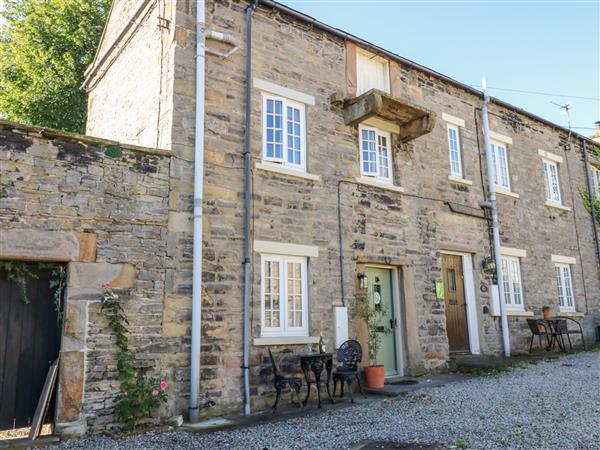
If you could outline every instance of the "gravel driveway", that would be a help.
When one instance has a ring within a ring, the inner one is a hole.
[[[221,449],[344,449],[364,439],[382,439],[402,442],[435,443],[447,445],[464,442],[465,447],[478,449],[511,448],[569,449],[573,448],[600,449],[600,353],[582,353],[536,364],[497,376],[475,378],[437,388],[418,390],[406,396],[366,403],[349,408],[327,411],[322,414],[257,425],[251,427],[207,434],[186,432],[150,433],[116,441],[106,437],[95,437],[65,442],[54,448],[73,449]]]

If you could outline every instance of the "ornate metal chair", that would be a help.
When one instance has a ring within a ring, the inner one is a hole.
[[[546,326],[545,322],[534,319],[527,319],[527,323],[529,327],[532,334],[531,337],[529,349],[529,353],[533,352],[532,351],[532,347],[535,336],[538,336],[539,345],[542,349],[542,336],[545,336],[546,340],[546,344],[545,348],[548,349],[550,345],[550,339],[551,333]]]
[[[344,383],[347,383],[349,395],[351,402],[354,403],[354,400],[352,386],[352,382],[356,379],[361,394],[365,397],[361,387],[358,366],[362,359],[362,349],[360,343],[355,340],[347,340],[337,349],[337,361],[341,364],[333,371],[333,381],[334,385],[333,392],[334,397],[337,389],[337,383],[340,382],[341,388],[340,397],[343,397],[344,393]]]
[[[302,405],[299,398],[299,392],[302,385],[302,380],[298,377],[285,377],[280,374],[274,358],[269,347],[268,351],[270,360],[272,365],[273,373],[273,384],[276,390],[276,399],[274,404],[272,408],[273,412],[275,412],[281,395],[282,389],[287,386],[291,389],[291,391],[296,393],[296,403],[300,408]],[[292,402],[293,400],[293,393],[292,395]]]

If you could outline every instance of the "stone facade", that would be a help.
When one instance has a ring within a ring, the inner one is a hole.
[[[108,283],[126,298],[126,313],[130,322],[131,342],[139,366],[147,368],[149,374],[161,375],[174,380],[187,376],[174,365],[163,362],[167,348],[171,356],[182,350],[183,344],[165,338],[161,328],[166,272],[170,264],[166,256],[170,158],[169,153],[6,122],[0,122],[0,259],[68,262],[68,283],[64,298],[64,330],[62,339],[56,422],[57,431],[66,434],[80,434],[87,429],[98,430],[115,423],[112,406],[118,390],[116,367],[116,348],[99,305],[102,283]]]
[[[262,102],[259,88],[252,89],[252,240],[311,246],[319,251],[308,263],[309,332],[334,347],[334,308],[345,303],[350,309],[349,337],[363,336],[351,312],[359,291],[356,277],[369,263],[394,267],[400,275],[402,353],[405,375],[441,370],[450,360],[444,301],[436,297],[436,284],[441,278],[441,252],[458,252],[472,257],[477,329],[481,354],[500,354],[502,347],[499,318],[491,315],[491,278],[481,270],[481,261],[490,254],[488,225],[479,206],[487,185],[480,116],[481,98],[465,88],[398,59],[389,62],[391,96],[435,112],[438,121],[430,133],[405,144],[392,135],[395,189],[384,189],[356,181],[360,174],[357,127],[344,124],[342,107],[330,97],[353,97],[356,92],[355,62],[357,41],[340,38],[269,7],[258,7],[253,16],[253,77],[314,97],[314,105],[306,105],[308,176],[297,176],[265,169],[262,160]],[[191,224],[194,139],[195,16],[194,1],[160,2],[132,39],[115,46],[124,48],[110,68],[98,60],[90,73],[88,133],[137,145],[149,145],[146,137],[158,131],[158,143],[172,155],[158,180],[160,219],[164,221],[158,252],[164,256],[162,270],[138,268],[139,297],[150,299],[146,309],[133,300],[135,319],[145,323],[135,331],[152,337],[151,343],[140,342],[140,353],[156,371],[167,371],[176,390],[168,413],[184,413],[187,405],[191,303]],[[572,273],[578,313],[589,339],[600,318],[600,275],[590,215],[585,211],[577,191],[586,181],[578,135],[567,144],[566,131],[496,101],[491,103],[491,130],[511,139],[509,161],[513,195],[498,195],[502,246],[527,251],[521,262],[526,313],[509,317],[512,351],[526,351],[529,333],[525,319],[539,313],[544,303],[558,308],[552,254],[576,258]],[[217,405],[202,413],[208,416],[239,410],[242,402],[243,171],[245,84],[243,49],[226,58],[208,55],[206,64],[204,225],[201,396]],[[273,399],[265,342],[283,356],[283,370],[298,370],[292,354],[305,351],[305,345],[261,340],[260,253],[253,253],[251,306],[251,407],[260,409]],[[98,259],[140,266],[146,257],[121,249],[142,242],[137,228],[106,223],[98,234]],[[244,43],[246,1],[207,1],[207,28],[233,35],[242,48]],[[445,113],[465,121],[461,133],[464,176],[471,184],[450,181]],[[546,207],[540,149],[558,155],[564,209]],[[149,51],[148,61],[158,61],[163,51],[162,93],[155,90],[155,74],[124,56],[134,52]],[[101,389],[91,391],[85,407],[108,410],[110,401]],[[106,30],[123,27],[127,16],[114,8]],[[102,336],[101,318],[91,311],[89,337]],[[91,358],[87,370],[100,379],[105,362]],[[108,415],[87,421],[98,429],[111,420]],[[155,29],[159,13],[169,20],[168,28]],[[341,211],[342,249],[338,233],[338,197]],[[343,263],[344,299],[341,294],[340,250]],[[141,103],[127,101],[139,94],[145,98]],[[208,39],[208,49],[223,45]]]

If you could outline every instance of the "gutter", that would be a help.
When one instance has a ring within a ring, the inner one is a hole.
[[[244,248],[243,271],[243,363],[241,367],[243,371],[243,381],[244,387],[243,391],[244,415],[249,415],[251,411],[250,406],[250,381],[249,367],[250,353],[249,349],[250,333],[250,321],[249,317],[250,311],[251,269],[251,199],[252,195],[251,184],[251,99],[252,85],[251,81],[252,69],[251,53],[252,49],[252,17],[254,9],[258,6],[259,1],[255,0],[245,9],[246,19],[246,53],[245,76],[246,80],[245,87],[245,128],[244,167]]]
[[[196,85],[194,155],[194,192],[193,215],[193,259],[192,292],[192,333],[190,371],[190,393],[189,416],[192,423],[197,422],[199,410],[198,400],[200,387],[201,328],[202,286],[202,248],[203,226],[202,220],[203,190],[204,142],[204,114],[205,92],[205,0],[196,0]]]
[[[420,71],[468,92],[479,98],[483,97],[483,92],[427,67],[405,58],[401,56],[344,31],[321,22],[314,18],[289,7],[272,0],[260,0],[261,6],[268,6],[307,24],[311,27],[317,28],[339,38],[353,42],[369,50],[378,55],[382,55],[401,64]],[[488,95],[489,102],[516,112],[529,118],[553,128],[568,133],[575,134],[591,143],[594,141],[578,133],[573,132],[567,128],[559,125],[516,106]]]
[[[504,281],[503,279],[498,216],[496,197],[496,187],[495,182],[496,176],[494,160],[492,156],[488,112],[489,97],[487,91],[487,81],[484,77],[483,83],[484,87],[483,96],[482,116],[484,144],[487,165],[488,183],[489,186],[488,197],[485,202],[482,202],[482,207],[490,208],[492,223],[491,223],[493,242],[493,250],[496,268],[496,281],[498,288],[499,303],[500,309],[504,354],[507,358],[511,356],[510,347],[510,341],[507,314],[505,300]]]

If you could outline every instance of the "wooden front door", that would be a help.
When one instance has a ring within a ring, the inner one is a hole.
[[[0,430],[30,426],[33,419],[38,401],[41,394],[49,367],[58,356],[61,330],[54,307],[53,296],[54,292],[50,285],[51,269],[42,269],[34,271],[38,278],[27,278],[27,289],[28,305],[23,300],[19,285],[8,278],[7,273],[0,270]]]
[[[469,351],[469,341],[467,317],[467,308],[465,295],[462,256],[442,254],[442,273],[444,292],[447,334],[448,338],[450,351]]]

